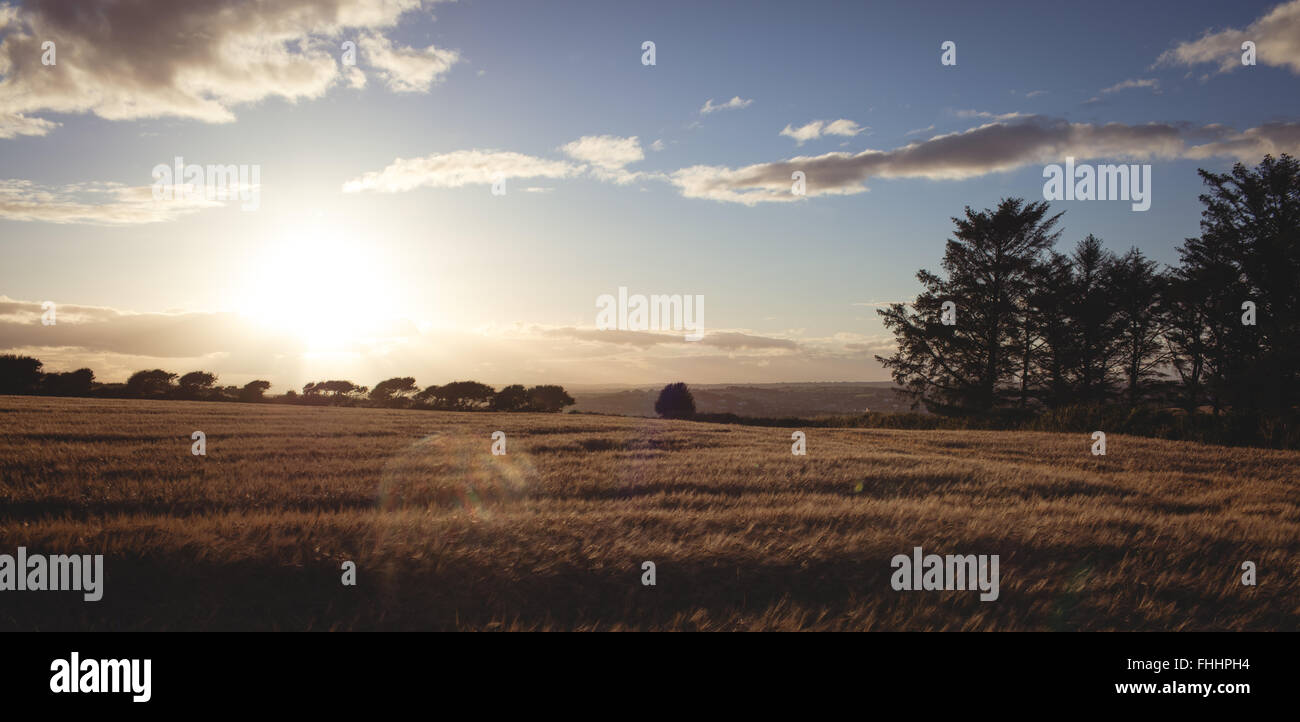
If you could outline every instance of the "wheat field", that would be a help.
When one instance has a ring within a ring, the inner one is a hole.
[[[1300,452],[1221,447],[1112,435],[1105,456],[1092,456],[1090,433],[807,429],[807,455],[791,455],[791,430],[591,415],[465,413],[239,404],[0,396],[0,553],[105,554],[104,599],[86,603],[77,592],[0,591],[0,630],[1295,630],[1300,627],[1300,492],[1295,479]],[[919,545],[932,554],[999,554],[1001,596],[987,603],[972,591],[900,592],[890,586],[890,559]],[[1258,565],[1258,585],[1240,583],[1245,560]],[[492,432],[506,432],[506,454],[491,455]],[[642,585],[642,562],[656,563],[656,585]],[[191,454],[195,430],[206,433],[206,456]],[[356,586],[342,584],[344,561],[356,562]]]

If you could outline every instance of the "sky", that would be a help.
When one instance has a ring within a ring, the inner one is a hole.
[[[1176,11],[1148,4],[667,2],[659,3],[360,0],[202,3],[67,1],[0,4],[0,352],[36,355],[51,372],[90,366],[100,381],[122,381],[135,369],[213,370],[225,385],[267,378],[276,392],[328,377],[365,383],[412,374],[422,386],[469,378],[489,383],[635,384],[886,380],[874,356],[893,349],[876,308],[916,297],[918,269],[937,270],[954,217],[1011,196],[1042,201],[1045,165],[1062,162],[1151,164],[1151,206],[1138,212],[1126,201],[1060,201],[1063,252],[1091,232],[1117,253],[1135,246],[1162,264],[1175,263],[1181,240],[1198,233],[1200,168],[1217,171],[1300,148],[1300,2],[1179,2]],[[627,294],[703,296],[703,339],[687,341],[683,329],[600,328],[601,296]],[[156,171],[182,163],[242,169],[242,199],[202,193]],[[1256,64],[1242,64],[1244,41],[1255,43]],[[41,322],[46,301],[54,303],[53,324]],[[794,171],[804,173],[804,193],[794,193]]]

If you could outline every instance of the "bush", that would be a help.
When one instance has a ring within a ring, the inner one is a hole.
[[[661,417],[672,419],[688,419],[695,416],[696,410],[693,396],[685,383],[679,382],[666,385],[661,392],[653,408]]]

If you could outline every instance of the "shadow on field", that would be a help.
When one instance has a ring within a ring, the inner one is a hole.
[[[259,561],[178,566],[144,558],[113,558],[103,600],[87,604],[74,592],[17,594],[0,614],[0,629],[9,630],[385,631],[527,629],[844,629],[848,630],[1007,629],[1068,631],[1088,629],[1168,630],[1168,620],[1160,610],[1174,604],[1182,611],[1180,629],[1221,629],[1230,602],[1220,590],[1134,588],[1120,594],[1098,594],[1098,572],[1121,562],[1130,552],[1120,547],[1096,550],[1083,557],[1067,546],[1044,546],[1029,552],[1001,548],[1003,566],[1000,602],[981,603],[977,591],[897,592],[890,587],[891,569],[885,556],[763,563],[752,560],[685,560],[660,563],[656,587],[642,586],[639,567],[593,570],[555,559],[539,574],[507,565],[358,558],[358,585],[344,588],[335,559],[290,566]],[[1250,602],[1268,612],[1255,616],[1252,624],[1284,629],[1296,621],[1282,599],[1265,595]],[[1071,583],[1054,591],[1039,580],[1065,576]]]

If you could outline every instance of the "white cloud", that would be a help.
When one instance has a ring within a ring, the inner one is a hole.
[[[1228,72],[1241,68],[1242,42],[1249,41],[1256,43],[1257,63],[1268,66],[1289,68],[1293,73],[1300,74],[1300,0],[1292,0],[1277,6],[1244,29],[1226,29],[1216,32],[1208,31],[1198,40],[1184,42],[1165,52],[1157,59],[1156,65],[1173,65],[1190,66],[1209,63],[1218,64],[1218,72]]]
[[[455,50],[440,49],[431,45],[422,49],[395,46],[390,39],[377,32],[368,32],[358,46],[365,60],[377,70],[390,89],[396,92],[427,92],[433,84],[439,81],[461,57]]]
[[[343,184],[344,192],[352,193],[365,191],[388,192],[402,192],[421,187],[454,188],[474,184],[490,184],[499,179],[526,178],[564,178],[573,176],[581,171],[581,167],[562,161],[554,161],[518,153],[475,149],[436,154],[414,159],[397,159],[381,171],[368,172]]]
[[[954,115],[959,118],[968,119],[976,118],[981,119],[990,119],[1000,121],[1009,120],[1026,116],[1018,112],[1013,112],[998,114],[985,111],[979,111],[968,109],[955,111]]]
[[[608,169],[617,169],[645,158],[637,136],[623,137],[608,135],[598,136],[585,136],[562,146],[560,150],[574,159]]]
[[[25,180],[0,180],[0,218],[17,221],[64,224],[127,225],[167,222],[200,210],[223,206],[223,202],[199,198],[185,199],[180,192],[175,200],[154,200],[152,186],[132,187],[110,183],[96,183],[60,186],[44,186]]]
[[[737,109],[741,109],[749,106],[754,101],[751,99],[742,99],[738,96],[734,96],[732,99],[721,104],[714,104],[712,98],[708,99],[699,112],[702,114],[709,114],[720,110]]]
[[[860,126],[853,121],[845,119],[838,119],[827,124],[823,132],[829,135],[852,137],[869,129]]]
[[[856,122],[846,119],[840,119],[831,121],[816,120],[794,129],[789,123],[779,134],[794,139],[799,146],[810,140],[814,140],[826,135],[832,135],[848,137],[855,136],[869,129],[858,125]]]
[[[544,178],[559,179],[575,177],[585,172],[600,180],[623,185],[651,175],[627,170],[625,166],[645,158],[637,136],[596,135],[583,137],[562,146],[558,149],[579,163],[548,159],[512,152],[489,150],[456,151],[411,159],[399,158],[381,171],[368,172],[345,183],[342,190],[351,193],[364,191],[401,192],[421,187],[451,188],[474,184],[489,184],[498,179],[525,178]],[[548,188],[532,192],[550,192]]]
[[[1159,90],[1159,82],[1155,79],[1129,79],[1103,89],[1099,92],[1103,94],[1109,94],[1127,89],[1136,88],[1150,88],[1154,90]]]
[[[355,66],[349,68],[346,73],[348,86],[353,89],[361,89],[366,86],[367,80],[365,73]]]
[[[0,113],[0,139],[10,139],[21,135],[42,136],[46,134],[51,130],[59,126],[59,124],[45,119],[29,117],[18,113]]]
[[[613,182],[620,185],[630,184],[642,176],[638,173],[626,170],[624,166],[644,159],[644,153],[641,148],[638,137],[622,137],[610,135],[586,136],[562,146],[560,150],[576,160],[591,164],[590,172],[598,179]]]
[[[345,184],[345,191],[374,190],[396,192],[423,186],[454,187],[471,183],[490,183],[494,177],[534,177],[567,178],[589,172],[596,179],[622,184],[638,179],[662,180],[674,185],[683,196],[753,205],[764,202],[793,202],[810,197],[864,193],[869,178],[922,178],[932,180],[961,180],[1037,164],[1060,162],[1067,156],[1084,159],[1136,160],[1226,157],[1255,163],[1266,153],[1300,155],[1300,123],[1271,123],[1239,132],[1218,124],[1194,129],[1185,124],[1153,123],[1139,125],[1075,123],[1047,117],[1006,114],[1000,120],[963,131],[944,134],[889,150],[868,149],[857,153],[835,152],[733,168],[697,164],[668,173],[628,171],[624,166],[645,157],[636,137],[588,136],[560,147],[580,164],[496,151],[460,151],[412,160],[399,159],[382,171],[368,173]],[[797,171],[805,174],[805,195],[792,194],[792,177]]]

